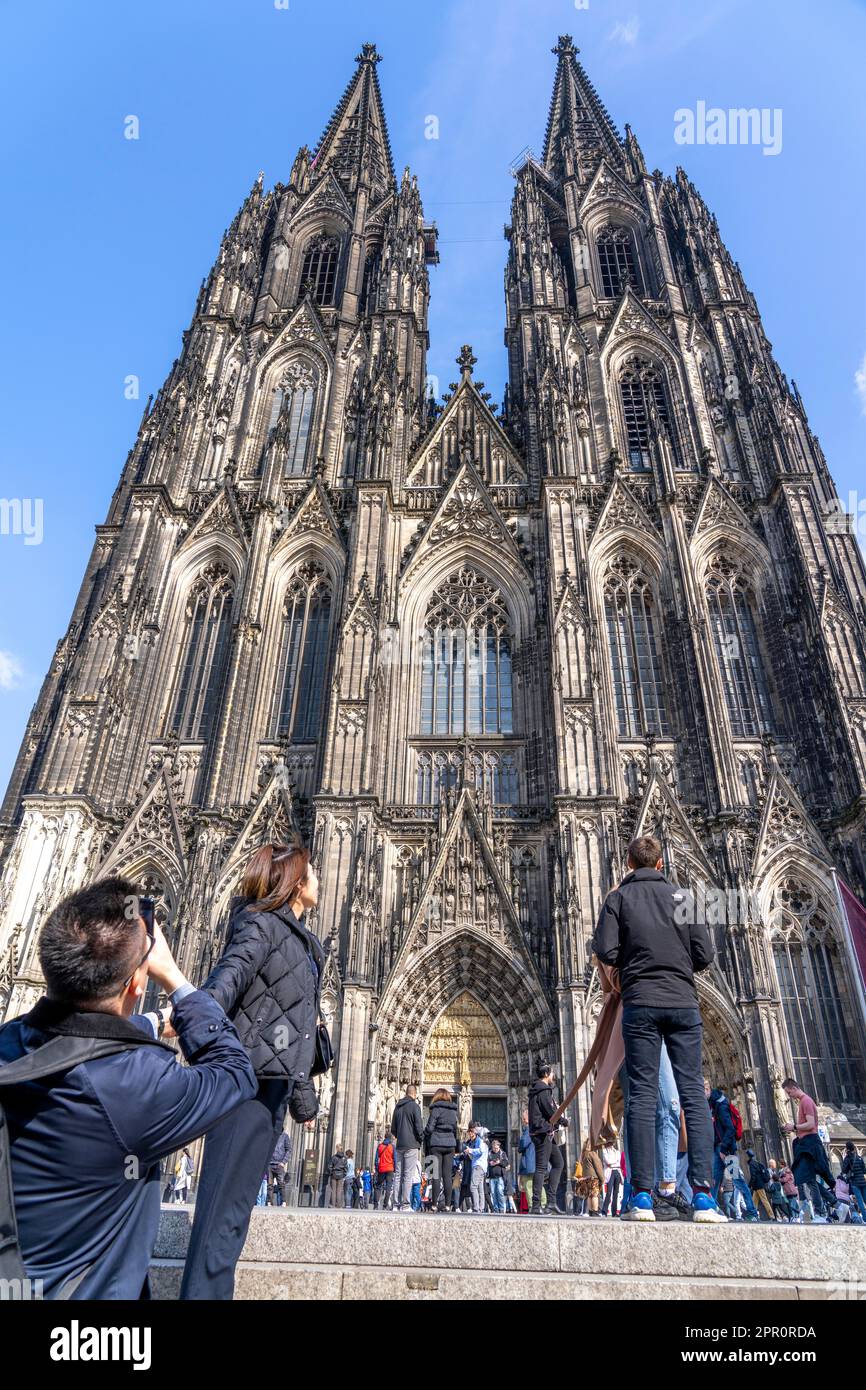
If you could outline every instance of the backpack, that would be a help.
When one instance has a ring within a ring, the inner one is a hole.
[[[737,1107],[729,1100],[729,1107],[732,1123],[734,1128],[735,1136],[738,1142],[742,1140],[743,1134],[743,1123],[741,1115]]]
[[[378,1145],[376,1158],[377,1170],[379,1173],[394,1172],[394,1149],[393,1144],[383,1142]]]
[[[0,1280],[26,1281],[27,1276],[20,1249],[12,1183],[11,1148],[8,1126],[2,1104],[2,1089],[64,1073],[84,1062],[135,1049],[136,1042],[62,1035],[55,1036],[35,1050],[11,1062],[0,1065]],[[94,1266],[90,1265],[64,1286],[56,1297],[67,1301]]]

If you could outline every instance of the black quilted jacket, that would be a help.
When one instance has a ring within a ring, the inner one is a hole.
[[[321,976],[324,965],[324,954],[319,940],[301,924],[287,906],[274,912],[257,912],[253,904],[241,904],[232,912],[225,951],[202,987],[217,1000],[234,1023],[242,1043],[247,1048],[254,1071],[258,1077],[306,1080],[314,1062]]]

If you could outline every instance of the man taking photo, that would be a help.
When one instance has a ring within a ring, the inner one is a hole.
[[[9,1159],[15,1213],[4,1211],[0,1182],[0,1227],[5,1235],[17,1227],[20,1256],[27,1278],[40,1281],[46,1299],[136,1299],[149,1296],[147,1274],[160,1220],[160,1159],[196,1139],[257,1090],[248,1055],[220,1004],[185,980],[135,883],[110,877],[69,896],[54,909],[42,928],[38,950],[47,993],[30,1012],[0,1027],[0,1104],[5,1112],[9,1140],[0,1130],[0,1164]],[[151,978],[171,998],[171,1026],[189,1066],[180,1066],[173,1050],[158,1039],[165,1018],[133,1014]],[[33,1077],[35,1071],[56,1053],[57,1065],[51,1073]],[[10,1268],[14,1241],[0,1255],[3,1274]]]
[[[642,836],[630,842],[627,852],[628,874],[603,903],[591,948],[601,962],[618,968],[623,1002],[622,1026],[629,1091],[627,1127],[633,1203],[624,1220],[655,1221],[652,1196],[655,1162],[655,1119],[661,1046],[665,1042],[684,1115],[688,1140],[689,1181],[693,1189],[693,1221],[704,1223],[726,1221],[712,1196],[713,1132],[702,1077],[702,1026],[693,974],[710,966],[714,953],[706,927],[698,924],[685,894],[664,878],[661,845],[653,836]]]

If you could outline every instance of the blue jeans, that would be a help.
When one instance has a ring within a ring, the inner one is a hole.
[[[713,1134],[702,1078],[702,1024],[698,1008],[666,1008],[626,1005],[623,1010],[622,1025],[629,1090],[627,1131],[632,1170],[631,1178],[634,1189],[649,1191],[653,1188],[655,1173],[655,1117],[658,1100],[661,1045],[666,1044],[681,1105],[685,1113],[689,1145],[689,1180],[693,1187],[709,1189],[712,1183]],[[673,1180],[677,1176],[674,1155]]]
[[[656,1154],[655,1183],[675,1183],[677,1179],[677,1156],[679,1137],[680,1111],[679,1098],[667,1049],[663,1043],[660,1053],[658,1090],[655,1119],[655,1150]],[[627,1173],[630,1178],[631,1168],[628,1147],[628,1131],[627,1120],[629,1097],[629,1087],[627,1070],[624,1064],[618,1073],[624,1101],[623,1146],[625,1152]],[[631,1184],[627,1181],[624,1188],[623,1206],[631,1194]]]
[[[850,1188],[851,1195],[855,1200],[862,1216],[866,1219],[866,1200],[864,1200],[864,1193],[866,1193],[866,1188],[857,1184],[851,1183]]]
[[[490,1178],[490,1193],[494,1211],[504,1213],[506,1209],[505,1196],[505,1190],[504,1177]]]

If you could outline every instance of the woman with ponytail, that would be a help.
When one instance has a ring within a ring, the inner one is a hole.
[[[313,1119],[318,1107],[311,1075],[316,1069],[320,982],[325,958],[318,938],[301,924],[303,913],[318,902],[318,880],[305,848],[267,844],[258,849],[247,864],[241,887],[241,898],[233,904],[224,952],[202,987],[222,1005],[247,1049],[259,1084],[256,1096],[242,1104],[207,1134],[192,1231],[180,1296],[187,1300],[229,1299],[233,1298],[235,1265],[241,1253],[259,1186],[283,1127],[287,1108],[296,1121]]]

